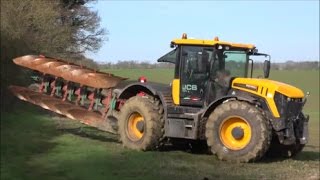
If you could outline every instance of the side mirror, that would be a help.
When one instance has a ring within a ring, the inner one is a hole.
[[[271,64],[269,60],[265,60],[264,63],[263,72],[264,70],[264,78],[268,78],[269,77]]]

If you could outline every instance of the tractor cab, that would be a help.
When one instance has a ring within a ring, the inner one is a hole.
[[[176,39],[171,42],[172,51],[158,59],[158,62],[163,62],[174,63],[175,65],[174,79],[172,83],[172,95],[174,104],[184,106],[197,106],[201,107],[206,106],[220,97],[226,96],[231,86],[231,81],[237,77],[248,77],[248,68],[251,64],[251,77],[252,75],[252,71],[253,63],[249,56],[254,55],[260,55],[269,56],[266,54],[257,53],[257,50],[254,45],[248,44],[239,44],[220,41],[217,37],[213,40],[188,39],[186,34],[183,34],[182,39]],[[269,74],[270,65],[265,68],[266,74]]]

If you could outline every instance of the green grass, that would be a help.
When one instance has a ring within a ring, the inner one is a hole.
[[[310,114],[310,142],[301,154],[293,159],[267,159],[257,163],[237,164],[219,161],[214,156],[206,154],[193,154],[188,152],[175,150],[147,152],[139,152],[126,149],[119,143],[116,136],[80,124],[74,121],[54,116],[50,113],[26,103],[13,104],[11,112],[1,112],[1,179],[47,179],[51,180],[84,179],[189,179],[202,180],[206,178],[211,179],[319,179],[319,71],[272,71],[271,78],[295,85],[311,92],[311,95],[304,111]],[[160,78],[158,82],[169,83],[173,75],[172,70],[149,70],[113,70],[112,73],[137,79],[141,75],[145,75],[150,81]]]

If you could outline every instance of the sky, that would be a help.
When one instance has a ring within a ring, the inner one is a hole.
[[[272,61],[277,62],[283,62],[289,60],[297,61],[306,60],[319,60],[319,0],[291,1],[276,1],[274,0],[266,1],[177,1],[110,1],[102,0],[88,5],[94,10],[96,10],[101,18],[101,26],[109,32],[100,50],[96,53],[87,53],[87,56],[100,63],[115,62],[119,60],[133,60],[155,62],[160,57],[171,50],[170,45],[171,40],[181,37],[182,33],[187,33],[188,37],[203,39],[212,39],[217,35],[220,40],[238,43],[247,43],[256,45],[260,52],[271,54]]]

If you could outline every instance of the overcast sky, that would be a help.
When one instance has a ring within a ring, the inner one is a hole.
[[[304,1],[204,1],[155,1],[151,2],[145,1],[99,1],[89,6],[97,10],[101,18],[101,26],[105,28],[109,31],[108,40],[104,42],[102,47],[97,54],[87,53],[88,56],[98,62],[115,62],[119,60],[136,60],[154,62],[161,56],[170,50],[169,44],[172,39],[179,38],[185,32],[190,37],[202,39],[212,39],[217,36],[224,41],[255,44],[260,52],[268,53],[272,55],[272,60],[279,62],[289,60],[299,61],[300,60],[319,60],[319,0],[311,1]]]

